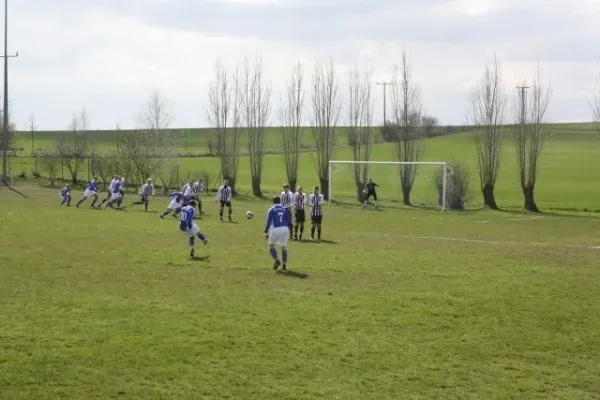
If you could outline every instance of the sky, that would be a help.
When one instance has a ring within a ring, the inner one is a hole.
[[[600,68],[600,0],[232,0],[9,0],[9,53],[19,52],[19,57],[9,59],[9,99],[12,118],[18,127],[25,128],[33,115],[38,130],[65,129],[75,114],[85,107],[90,129],[132,128],[153,93],[158,93],[169,106],[173,128],[210,126],[207,116],[208,92],[218,60],[232,70],[245,57],[262,56],[264,75],[272,87],[272,110],[269,125],[278,125],[278,112],[287,79],[291,76],[293,65],[299,61],[309,82],[315,61],[333,60],[342,99],[347,88],[349,72],[354,68],[370,68],[374,82],[390,80],[393,64],[399,61],[405,48],[411,59],[415,83],[419,85],[426,113],[437,117],[441,124],[464,124],[468,96],[487,64],[496,57],[501,66],[504,84],[511,93],[519,83],[530,78],[538,62],[553,93],[547,118],[554,122],[588,121],[592,119],[589,105],[595,76]],[[374,122],[381,122],[383,106],[382,86],[372,85],[375,98]]]

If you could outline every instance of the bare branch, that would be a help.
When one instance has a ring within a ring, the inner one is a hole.
[[[338,95],[339,90],[336,77],[333,61],[331,59],[325,65],[317,61],[314,66],[314,73],[312,87],[312,135],[316,151],[315,156],[313,159],[317,173],[319,177],[323,195],[327,198],[329,197],[328,188],[328,173],[329,161],[332,160],[335,152],[337,124],[339,120],[341,105]]]
[[[350,72],[348,83],[348,93],[346,103],[346,112],[348,143],[352,150],[354,161],[369,161],[373,144],[372,124],[373,120],[373,110],[374,106],[372,93],[371,70],[366,70],[362,71],[357,67]],[[357,192],[357,198],[361,200],[363,189],[368,177],[369,165],[356,163],[354,166],[354,175]]]
[[[418,85],[413,82],[412,68],[407,51],[402,52],[401,65],[394,64],[392,80],[392,115],[394,128],[396,132],[396,157],[399,162],[417,162],[421,160],[424,151],[425,135],[425,130],[422,125],[423,108],[420,89]],[[417,164],[400,164],[399,171],[403,195],[403,204],[411,205],[410,196],[417,172]]]
[[[207,112],[209,121],[213,125],[217,152],[220,158],[221,172],[222,178],[228,180],[231,187],[235,192],[235,186],[239,162],[239,151],[241,130],[240,127],[240,113],[239,104],[240,92],[237,84],[239,75],[237,69],[233,77],[233,83],[230,82],[226,68],[218,61],[215,67],[215,77],[209,86],[209,106]]]
[[[520,183],[524,196],[524,208],[529,211],[535,212],[539,211],[534,199],[534,192],[538,171],[538,163],[542,153],[544,145],[549,136],[549,131],[544,125],[545,117],[551,96],[551,91],[549,87],[544,81],[541,66],[538,65],[533,79],[529,88],[525,82],[519,88],[518,106],[513,108],[517,111],[514,115],[516,124],[515,129],[515,145],[518,161]]]
[[[261,184],[264,151],[265,147],[266,125],[270,110],[271,88],[270,84],[264,82],[262,67],[262,60],[257,56],[252,65],[246,57],[244,62],[243,71],[236,86],[239,87],[240,99],[240,108],[242,120],[248,136],[248,147],[252,188],[253,194],[258,197],[262,197]]]
[[[303,141],[302,121],[304,112],[304,74],[301,64],[298,62],[295,66],[290,80],[286,82],[286,89],[285,96],[280,111],[280,120],[282,128],[282,147],[287,179],[292,191],[296,191],[296,186],[298,179],[298,174],[300,154]]]
[[[599,136],[600,134],[600,70],[596,77],[594,84],[593,91],[593,95],[591,104],[593,119]]]
[[[500,167],[502,140],[502,125],[504,121],[507,98],[502,82],[501,71],[498,63],[495,58],[492,63],[487,65],[483,75],[472,93],[467,111],[468,124],[474,128],[478,162],[478,169],[480,180],[480,186],[484,199],[484,205],[494,209],[498,208],[494,195],[494,190]]]

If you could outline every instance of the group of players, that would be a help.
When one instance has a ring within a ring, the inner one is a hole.
[[[267,221],[264,233],[269,245],[269,251],[275,262],[274,269],[287,269],[287,240],[303,240],[306,218],[306,207],[308,203],[311,222],[310,239],[315,240],[321,241],[324,197],[320,192],[319,187],[315,186],[310,194],[305,193],[301,185],[295,193],[291,191],[289,184],[284,184],[282,194],[273,198],[273,205],[267,213]],[[195,256],[195,240],[196,236],[205,246],[208,242],[206,236],[202,234],[194,221],[196,217],[196,206],[199,214],[203,214],[201,200],[199,196],[205,190],[203,181],[195,181],[191,180],[178,192],[168,193],[171,200],[166,210],[160,215],[161,219],[170,214],[176,218],[181,214],[179,229],[188,237],[191,258]],[[124,190],[127,178],[115,175],[110,183],[106,198],[100,201],[97,177],[93,177],[84,192],[83,197],[75,204],[76,209],[91,196],[92,200],[91,208],[117,208],[121,207],[125,194]],[[215,200],[220,204],[219,217],[223,222],[224,208],[228,208],[228,221],[232,221],[232,202],[233,190],[226,179],[218,189]],[[131,205],[144,205],[145,211],[149,211],[149,198],[155,194],[155,187],[150,177],[140,188],[138,192],[139,200],[132,202]],[[71,189],[69,183],[60,190],[61,205],[71,206]],[[281,245],[282,260],[279,260],[275,245]]]

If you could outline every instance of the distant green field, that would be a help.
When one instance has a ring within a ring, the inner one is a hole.
[[[536,189],[539,206],[545,209],[568,210],[600,210],[597,194],[600,178],[598,159],[600,139],[590,124],[558,124],[549,126],[553,135],[546,147],[541,159],[538,185]],[[427,139],[424,161],[464,161],[469,165],[472,178],[472,196],[469,202],[470,207],[478,208],[482,204],[478,192],[478,182],[475,147],[470,132]],[[517,178],[517,164],[512,142],[506,137],[502,166],[497,188],[497,200],[502,207],[519,208],[523,205]],[[209,171],[212,178],[212,186],[216,186],[219,178],[219,159],[210,157],[183,157],[170,160],[170,168],[176,165],[181,180],[198,175],[200,171]],[[380,194],[384,203],[397,203],[401,197],[397,171],[394,166],[371,166],[371,175],[381,186]],[[277,191],[286,179],[282,155],[275,154],[266,156],[263,178],[263,187],[266,193]],[[436,202],[436,190],[433,183],[434,168],[429,166],[420,168],[412,196],[416,203],[432,204]],[[333,199],[351,199],[354,194],[351,166],[334,168],[333,181]],[[312,152],[302,154],[299,183],[309,187],[318,183]],[[36,168],[34,159],[30,157],[11,158],[11,168],[15,174],[24,173],[29,176]],[[393,144],[378,144],[374,148],[372,157],[373,161],[391,161],[395,160]],[[241,191],[248,190],[250,183],[249,162],[247,157],[241,157],[238,184]],[[212,133],[209,129],[190,130],[190,144],[193,140],[195,151],[204,151],[203,144]],[[352,160],[351,150],[347,148],[344,131],[340,129],[338,150],[335,155],[336,160]],[[106,149],[115,145],[116,138],[113,132],[107,131],[94,133],[94,142],[103,143]],[[280,132],[274,128],[268,132],[267,148],[272,150],[279,148]],[[51,147],[56,133],[40,132],[40,137],[46,137],[45,141],[39,140]],[[81,178],[87,181],[89,174],[86,162],[81,172]],[[311,143],[310,133],[307,128],[304,141],[307,146]]]

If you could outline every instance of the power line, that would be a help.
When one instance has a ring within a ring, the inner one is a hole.
[[[4,59],[4,86],[3,101],[4,99],[3,108],[3,134],[2,157],[2,175],[4,183],[8,183],[8,172],[7,168],[9,139],[9,113],[8,90],[8,59],[18,57],[18,52],[8,55],[8,0],[5,0],[4,33],[4,55],[2,56]]]
[[[376,82],[377,85],[379,85],[383,86],[383,125],[385,126],[387,123],[387,119],[386,112],[387,108],[386,103],[386,92],[387,86],[392,84],[392,82]]]

